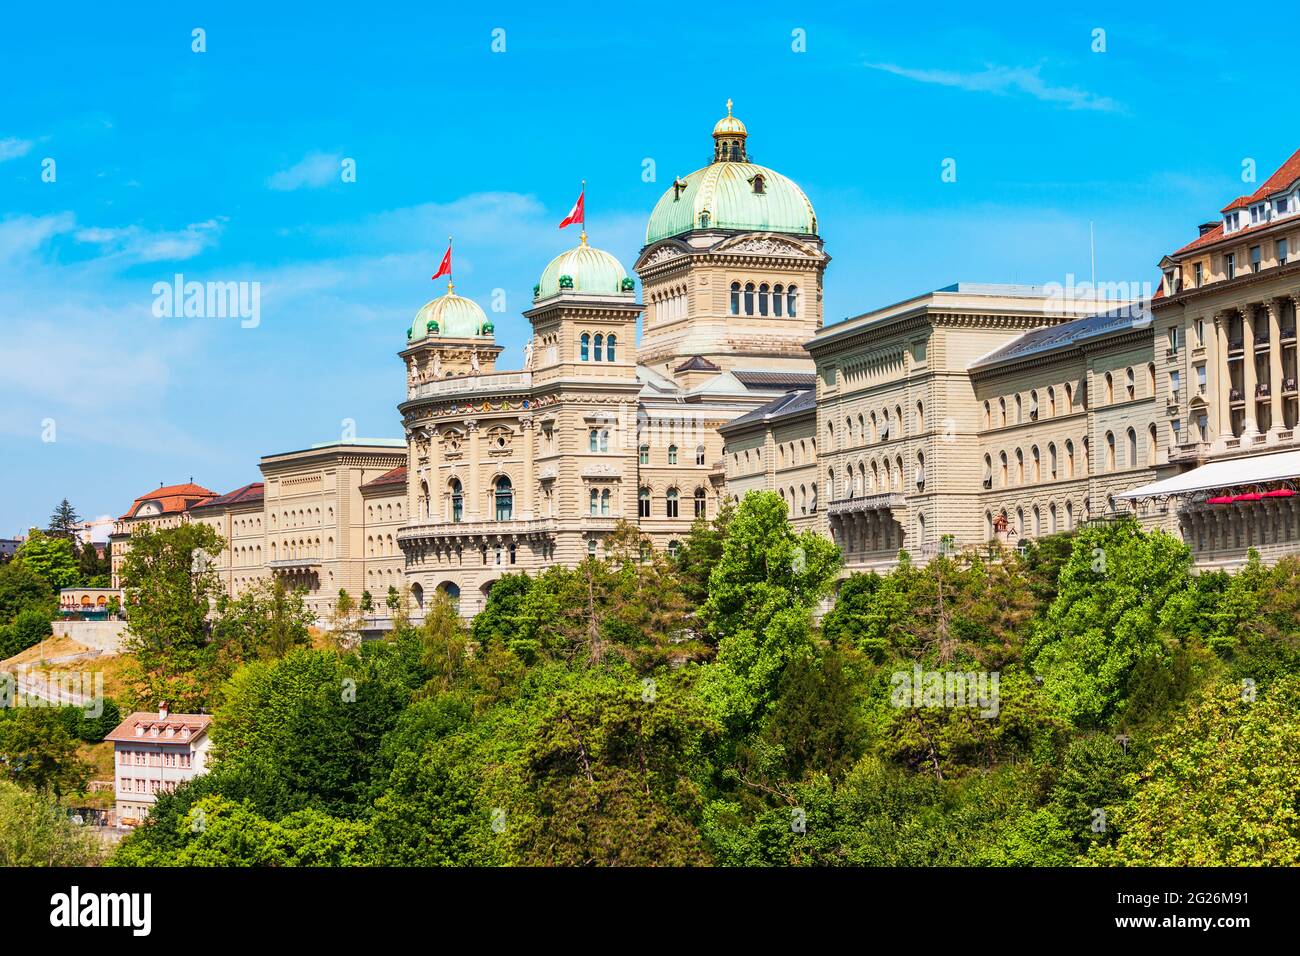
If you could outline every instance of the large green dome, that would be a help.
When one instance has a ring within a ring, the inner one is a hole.
[[[731,115],[731,104],[728,100],[728,114],[714,128],[714,162],[673,184],[657,203],[647,224],[646,244],[701,228],[750,231],[767,231],[814,236],[817,232],[816,215],[811,203],[797,184],[774,170],[748,162],[746,148],[747,131],[743,123]]]
[[[562,292],[593,295],[634,295],[634,284],[617,258],[607,252],[587,245],[585,239],[579,245],[558,255],[545,267],[535,291],[535,299],[544,299]]]
[[[409,333],[409,340],[413,342],[424,339],[426,335],[433,334],[439,337],[472,337],[491,333],[492,329],[481,307],[472,300],[450,292],[428,302],[417,311]],[[428,326],[432,322],[436,323],[436,332]]]

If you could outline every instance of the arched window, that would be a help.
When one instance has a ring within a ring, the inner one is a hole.
[[[773,308],[773,312],[776,317],[782,317],[784,312],[784,288],[782,284],[778,283],[773,288],[773,296],[772,300]]]
[[[495,485],[495,502],[496,520],[501,521],[511,520],[513,511],[513,495],[512,484],[509,478],[503,475],[497,478]]]
[[[646,518],[650,517],[651,509],[651,494],[649,488],[643,487],[638,489],[638,517],[642,518]]]
[[[919,400],[916,404],[916,426],[917,432],[925,432],[925,424],[923,403]]]
[[[918,493],[925,490],[926,474],[924,454],[918,451],[917,456],[915,479],[916,486]]]
[[[644,466],[649,464],[649,454],[650,450],[648,444],[642,444],[639,448],[639,464]]]
[[[599,448],[599,430],[594,428],[589,430],[589,451],[593,453],[598,452]]]
[[[1115,440],[1112,433],[1108,431],[1105,435],[1106,449],[1106,471],[1113,471],[1116,466],[1116,453]]]
[[[606,340],[606,360],[609,362],[616,362],[616,335],[610,333]]]
[[[754,299],[755,287],[753,283],[747,283],[744,288],[744,313],[747,315],[754,315]]]
[[[1056,534],[1058,530],[1058,518],[1057,507],[1055,503],[1049,504],[1049,527],[1048,525],[1049,534]]]
[[[794,318],[797,317],[798,295],[798,289],[796,285],[792,285],[788,287],[786,294],[786,310],[788,317]]]
[[[666,516],[670,518],[677,518],[679,513],[679,494],[677,488],[671,488],[667,490],[666,501]]]
[[[1023,485],[1025,477],[1024,460],[1024,456],[1022,450],[1017,448],[1015,452],[1016,468],[1016,485]]]
[[[676,558],[680,549],[680,542],[676,540],[670,540],[667,547],[668,553],[671,557]]]
[[[1133,368],[1129,367],[1125,373],[1125,395],[1126,399],[1131,400],[1135,398],[1135,377]]]
[[[1032,509],[1032,535],[1036,538],[1041,536],[1041,514],[1038,506],[1034,505]]]
[[[1007,411],[1005,398],[999,398],[998,402],[999,408],[999,426],[1002,427],[1006,426],[1007,422]]]
[[[1041,470],[1040,453],[1037,446],[1031,447],[1031,480],[1035,483],[1041,481]]]
[[[984,457],[983,489],[991,489],[993,484],[993,475],[992,460],[990,455],[986,453]]]
[[[1008,484],[1008,458],[1006,452],[1002,451],[999,455],[1000,475],[1000,486],[1005,488]]]
[[[1048,410],[1048,416],[1053,417],[1057,414],[1056,403],[1056,394],[1054,388],[1049,386],[1047,390]]]
[[[759,316],[767,316],[769,309],[769,288],[768,284],[764,283],[759,286],[758,304]]]
[[[1031,421],[1037,421],[1039,417],[1039,402],[1037,390],[1031,390],[1030,395],[1030,408],[1029,413]]]
[[[674,465],[678,464],[678,446],[671,444],[668,449],[668,465]]]
[[[599,494],[598,490],[593,488],[589,492],[589,514],[594,517],[599,515]]]
[[[452,478],[449,484],[451,513],[450,518],[453,523],[458,523],[462,521],[463,515],[463,489],[460,480],[456,478]]]
[[[600,452],[608,452],[609,448],[609,429],[603,429],[600,431],[599,442],[599,448]]]
[[[739,282],[732,282],[730,288],[730,313],[737,316],[740,312],[740,300],[741,286]]]
[[[1104,378],[1104,396],[1106,404],[1110,404],[1114,402],[1114,386],[1112,373],[1106,372]]]
[[[1016,423],[1021,423],[1023,420],[1023,404],[1021,396],[1017,393],[1015,397],[1015,419]]]
[[[1073,510],[1071,502],[1067,501],[1065,505],[1065,530],[1069,531],[1073,529]]]
[[[992,418],[990,402],[986,400],[984,403],[984,424],[986,429],[992,427]]]
[[[1064,394],[1065,411],[1067,414],[1073,411],[1073,392],[1072,387],[1068,382],[1063,386]]]
[[[584,332],[580,337],[580,360],[585,362],[589,360],[590,356],[590,335]]]
[[[1073,442],[1068,439],[1065,446],[1066,456],[1066,478],[1073,478],[1075,474],[1075,452]]]
[[[1152,423],[1148,425],[1147,444],[1147,467],[1154,467],[1157,460],[1157,432],[1156,425]]]
[[[706,517],[707,503],[706,493],[703,487],[696,487],[694,494],[694,517]]]
[[[695,457],[697,466],[701,466],[705,464],[705,456],[706,454],[704,445],[697,445]]]
[[[610,500],[611,494],[609,489],[604,489],[601,491],[600,506],[600,512],[602,516],[607,516],[610,512]]]
[[[603,334],[597,334],[594,338],[594,361],[599,362],[603,360]]]
[[[1127,430],[1127,459],[1124,465],[1129,468],[1133,468],[1137,466],[1137,435],[1135,429],[1131,427]]]
[[[1048,450],[1048,476],[1050,480],[1055,480],[1058,475],[1058,468],[1057,449],[1054,443],[1050,443]]]

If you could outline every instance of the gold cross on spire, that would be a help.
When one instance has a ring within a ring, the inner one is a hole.
[[[733,102],[731,98],[727,98],[726,105],[728,116],[732,115]]]

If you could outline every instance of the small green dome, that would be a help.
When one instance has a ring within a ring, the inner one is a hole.
[[[429,335],[444,337],[472,337],[480,335],[484,326],[489,324],[481,307],[472,300],[450,292],[426,303],[416,314],[410,330],[409,338],[413,341],[423,340]]]
[[[791,180],[769,168],[745,162],[718,161],[691,174],[665,192],[654,208],[647,226],[646,239],[648,243],[702,228],[753,231],[766,231],[815,236],[817,229],[816,215],[812,205],[800,187]]]
[[[545,299],[560,292],[595,295],[629,295],[633,291],[626,288],[627,272],[617,258],[606,252],[587,245],[584,241],[577,246],[559,255],[548,264],[534,290],[535,299]]]

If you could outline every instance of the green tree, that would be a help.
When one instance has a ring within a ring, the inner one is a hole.
[[[700,615],[718,650],[715,666],[709,670],[706,693],[733,727],[746,724],[770,705],[785,665],[794,657],[810,655],[813,647],[811,613],[826,592],[841,564],[837,546],[811,531],[796,535],[788,523],[785,502],[773,492],[752,492],[746,495],[729,523],[721,557],[710,575],[709,596]]]
[[[75,546],[78,539],[79,526],[81,519],[67,498],[63,498],[52,514],[47,531],[50,537],[63,539]]]
[[[1036,626],[1026,653],[1034,671],[1043,677],[1045,691],[1057,701],[1066,717],[1081,727],[1103,726],[1121,709],[1127,698],[1129,680],[1138,664],[1149,656],[1167,660],[1170,650],[1161,637],[1160,616],[1168,600],[1189,588],[1191,557],[1187,545],[1162,532],[1145,533],[1134,520],[1122,520],[1103,527],[1087,527],[1076,536],[1071,556],[1060,572],[1057,596]]]
[[[0,763],[11,781],[34,790],[51,792],[57,802],[65,793],[81,791],[88,780],[91,768],[77,757],[77,741],[70,733],[57,708],[28,707],[15,709],[0,721]]]
[[[208,613],[221,589],[212,567],[212,555],[219,553],[224,543],[212,527],[199,523],[186,523],[174,528],[155,530],[145,526],[135,531],[121,571],[127,595],[128,632],[123,644],[128,657],[124,676],[132,688],[135,702],[151,709],[160,702],[167,701],[176,712],[197,711],[206,706],[217,682],[216,648],[209,639]]]
[[[735,514],[735,504],[726,498],[712,521],[700,516],[693,523],[677,554],[676,563],[682,586],[683,597],[688,608],[697,609],[707,600],[710,574],[721,558],[728,527]]]
[[[1300,678],[1288,676],[1275,680],[1254,697],[1238,683],[1223,683],[1194,704],[1186,714],[1175,719],[1169,730],[1152,743],[1152,757],[1142,770],[1125,778],[1133,794],[1113,816],[1121,834],[1113,847],[1096,846],[1088,858],[1099,865],[1181,866],[1300,865],[1300,762],[1294,758],[1300,746]]]
[[[49,588],[54,591],[79,584],[79,574],[71,540],[63,537],[53,537],[33,528],[15,555],[15,561],[20,563],[46,581]]]
[[[223,678],[229,676],[237,666],[247,661],[282,657],[293,648],[311,646],[310,628],[315,617],[306,607],[302,590],[288,587],[280,577],[257,581],[243,590],[234,599],[222,594],[218,599],[216,613],[212,628],[212,640],[220,658],[219,674]]]
[[[71,820],[63,810],[43,795],[25,790],[9,781],[0,780],[0,867],[83,866],[96,864],[102,854],[101,845],[94,835]]]
[[[57,602],[49,581],[23,562],[13,561],[0,567],[0,625],[14,620],[21,611],[35,608],[41,610],[48,619],[53,616]]]

